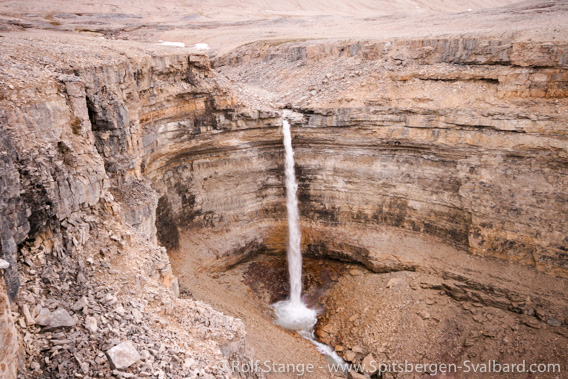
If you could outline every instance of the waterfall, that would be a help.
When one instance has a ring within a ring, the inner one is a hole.
[[[285,149],[285,179],[288,226],[288,240],[287,255],[290,285],[290,294],[289,299],[272,305],[277,317],[276,324],[288,329],[297,330],[301,336],[314,344],[319,352],[334,364],[345,365],[341,357],[330,347],[317,341],[312,330],[317,322],[317,312],[307,307],[302,300],[302,264],[301,237],[297,191],[298,186],[296,181],[294,165],[294,155],[289,121],[283,119],[283,141]]]
[[[283,141],[285,149],[285,173],[286,199],[288,223],[288,243],[287,254],[290,285],[290,295],[288,300],[282,301],[273,305],[277,318],[277,324],[289,329],[298,330],[310,331],[317,321],[317,315],[316,311],[306,307],[301,297],[302,291],[302,266],[301,235],[299,223],[299,213],[297,195],[297,186],[294,167],[294,155],[291,137],[290,126],[288,120],[283,120],[283,132],[284,136]]]
[[[290,284],[290,302],[299,306],[302,302],[301,298],[302,286],[302,263],[301,240],[301,235],[299,223],[299,212],[297,196],[297,190],[298,186],[296,181],[294,165],[294,155],[291,138],[290,126],[288,120],[283,120],[283,132],[284,136],[283,141],[285,149],[285,176],[286,198],[288,225],[288,233],[289,237],[287,253],[288,264]]]

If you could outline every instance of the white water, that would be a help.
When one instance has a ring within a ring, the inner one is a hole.
[[[285,149],[285,175],[286,199],[289,237],[288,240],[287,257],[290,283],[290,296],[288,300],[274,304],[273,307],[277,316],[277,324],[289,329],[310,331],[317,321],[317,315],[316,311],[306,307],[301,298],[302,292],[302,266],[301,235],[299,223],[299,212],[297,196],[297,185],[294,166],[294,155],[291,138],[290,126],[287,120],[283,120],[283,132],[284,136],[283,141]]]
[[[277,324],[288,329],[297,330],[302,337],[312,342],[318,351],[330,359],[331,363],[342,364],[346,363],[330,347],[317,341],[313,332],[313,328],[317,322],[317,312],[307,307],[302,299],[302,266],[301,235],[299,223],[299,212],[297,196],[297,186],[294,167],[294,155],[289,122],[283,119],[283,127],[285,154],[285,169],[286,199],[289,235],[287,254],[290,284],[290,299],[273,304],[273,308],[277,317]]]
[[[302,287],[302,264],[301,241],[301,235],[299,223],[299,210],[297,196],[297,190],[298,186],[296,181],[294,163],[294,155],[291,138],[290,126],[287,120],[283,120],[283,131],[284,137],[283,141],[285,149],[285,174],[287,214],[288,220],[289,238],[287,254],[289,270],[290,284],[290,302],[297,305],[302,303],[301,297]]]

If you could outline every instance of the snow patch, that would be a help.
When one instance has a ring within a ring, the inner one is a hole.
[[[210,48],[208,44],[206,43],[198,43],[194,45],[194,47],[200,50],[209,50]]]
[[[181,42],[172,42],[159,40],[159,45],[164,46],[181,47],[185,47],[185,43]]]

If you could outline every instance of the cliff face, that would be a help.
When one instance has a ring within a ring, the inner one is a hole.
[[[318,237],[327,228],[387,227],[434,236],[471,254],[494,257],[530,265],[562,275],[566,273],[566,185],[566,46],[560,43],[535,43],[464,38],[431,40],[345,43],[341,42],[263,43],[248,45],[215,62],[223,76],[215,77],[205,56],[177,54],[137,56],[136,60],[112,55],[113,65],[71,67],[74,75],[60,74],[57,83],[41,85],[51,99],[4,113],[5,125],[28,125],[29,133],[16,139],[23,158],[38,167],[37,172],[24,170],[23,188],[48,181],[44,188],[28,189],[31,236],[54,216],[63,219],[83,206],[96,204],[106,187],[121,204],[121,218],[152,238],[157,234],[164,246],[177,247],[179,230],[241,228],[248,230],[260,223],[274,223],[274,230],[261,239],[266,249],[275,250],[286,242],[279,226],[283,218],[282,153],[279,129],[279,106],[295,110],[294,145],[296,149],[303,219],[307,224],[306,242],[322,253],[326,242]],[[360,245],[368,254],[382,256],[381,248]],[[418,267],[426,262],[409,259],[406,267]],[[364,261],[355,247],[351,259]],[[345,244],[359,245],[355,238]],[[44,167],[58,167],[52,173]],[[153,214],[159,203],[157,219]],[[370,265],[380,270],[380,263]]]
[[[421,270],[453,280],[447,291],[534,316],[535,302],[547,308],[558,322],[565,315],[566,291],[539,292],[539,273],[524,287],[513,291],[506,276],[489,285],[490,261],[482,259],[476,270],[468,270],[468,254],[532,266],[553,275],[567,276],[568,216],[567,71],[566,44],[465,38],[374,42],[309,41],[248,44],[215,61],[213,70],[206,56],[189,50],[98,40],[96,53],[91,38],[28,39],[16,36],[2,42],[7,59],[0,78],[5,85],[0,96],[1,256],[11,265],[4,273],[7,295],[14,299],[23,276],[17,308],[21,325],[33,324],[40,311],[81,299],[81,293],[61,290],[87,273],[97,285],[86,290],[100,289],[110,267],[119,267],[110,277],[125,269],[133,283],[140,274],[176,293],[177,288],[168,260],[156,241],[173,251],[180,247],[180,234],[186,234],[197,246],[220,258],[212,264],[227,268],[262,252],[283,253],[286,244],[282,146],[280,128],[282,112],[292,120],[305,251],[312,254],[361,263],[374,272]],[[248,355],[242,327],[208,309],[211,318],[220,317],[220,330],[204,330],[218,337],[202,356],[223,359]],[[159,296],[174,296],[162,288],[148,296],[147,323],[157,314],[171,316],[172,304],[151,305]],[[1,298],[0,332],[13,337],[12,322]],[[88,313],[78,307],[74,314],[81,332]],[[193,365],[172,364],[173,373],[189,372]],[[13,343],[5,355],[12,369],[16,349]],[[114,308],[103,302],[93,294],[92,301],[110,313]],[[27,354],[28,363],[46,353],[41,349]],[[184,302],[180,309],[198,309],[202,305]],[[37,325],[28,338],[41,339]],[[123,326],[118,319],[106,336]],[[521,300],[536,290],[534,302]],[[215,371],[207,361],[199,369]],[[29,321],[23,305],[33,310]],[[137,264],[129,271],[127,257]],[[493,298],[494,293],[504,294],[505,300]],[[124,304],[133,299],[120,295]],[[181,328],[180,320],[169,321]]]
[[[300,180],[300,197],[303,217],[313,228],[387,226],[434,236],[472,254],[493,257],[531,265],[556,274],[566,275],[566,215],[568,211],[565,195],[567,162],[566,76],[567,58],[565,44],[525,42],[464,38],[381,42],[261,43],[244,47],[218,61],[216,65],[231,78],[239,78],[250,88],[270,89],[272,101],[284,104],[305,116],[296,124],[294,143]],[[416,260],[410,266],[416,267],[424,263]]]
[[[164,225],[162,211],[155,217],[160,198],[148,179],[146,167],[168,152],[168,145],[157,148],[158,128],[163,127],[161,119],[180,119],[182,133],[194,134],[194,122],[205,129],[218,127],[213,105],[232,101],[207,74],[211,75],[206,57],[185,52],[174,54],[169,49],[148,53],[141,47],[110,42],[97,42],[100,53],[92,52],[93,40],[71,37],[32,39],[14,37],[2,41],[7,60],[0,73],[3,86],[0,99],[2,198],[0,203],[2,215],[1,256],[10,266],[2,269],[3,282],[0,299],[1,368],[3,376],[16,377],[16,351],[22,347],[20,377],[59,375],[55,371],[80,374],[101,373],[108,376],[117,364],[103,354],[123,340],[131,340],[141,356],[129,371],[182,376],[228,374],[228,364],[218,366],[221,361],[251,358],[242,323],[220,313],[201,303],[178,298],[179,288],[164,250],[154,244],[167,228],[175,229],[180,216],[157,233],[156,226]],[[64,325],[59,325],[57,315],[65,315]],[[162,181],[162,175],[156,172],[156,182]],[[73,360],[72,351],[81,351]],[[181,214],[182,206],[172,210]],[[176,123],[168,128],[175,133]],[[219,117],[226,112],[220,108]]]

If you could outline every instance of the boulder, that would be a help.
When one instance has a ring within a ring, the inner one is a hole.
[[[37,324],[45,327],[50,330],[67,327],[72,327],[76,324],[76,320],[72,317],[69,314],[65,309],[61,308],[57,308],[55,311],[51,312],[47,309],[43,308],[40,312],[36,320]]]
[[[126,369],[136,362],[140,360],[140,355],[136,349],[131,341],[125,341],[115,346],[107,351],[107,355],[109,359],[112,368],[115,369],[122,370]]]

